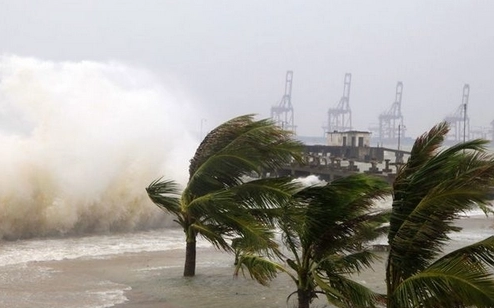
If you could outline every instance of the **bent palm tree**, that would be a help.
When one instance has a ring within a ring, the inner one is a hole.
[[[294,185],[284,178],[251,180],[247,177],[253,174],[259,176],[265,170],[275,170],[295,159],[300,160],[302,149],[301,143],[290,138],[290,132],[281,129],[268,119],[254,121],[253,115],[244,115],[228,121],[211,131],[200,144],[190,164],[189,171],[189,180],[184,190],[180,191],[178,185],[172,181],[157,180],[151,183],[146,189],[151,200],[159,207],[175,216],[178,224],[183,228],[186,238],[186,248],[184,276],[194,276],[196,261],[196,239],[199,234],[216,247],[226,250],[232,249],[227,239],[233,237],[241,237],[245,243],[255,244],[259,247],[275,248],[276,244],[273,240],[273,233],[269,225],[278,205],[290,199]]]
[[[387,228],[382,224],[388,221],[389,212],[372,209],[374,202],[390,193],[390,185],[379,179],[363,174],[359,174],[336,180],[329,184],[307,187],[302,189],[294,195],[295,202],[285,209],[285,214],[279,220],[279,227],[282,233],[283,243],[290,252],[285,261],[287,265],[249,253],[240,256],[236,270],[236,274],[246,267],[251,277],[264,285],[280,272],[288,274],[297,287],[297,291],[289,295],[298,294],[298,308],[308,308],[318,293],[325,294],[329,303],[342,307],[374,307],[376,301],[382,300],[382,297],[356,282],[349,279],[348,275],[369,266],[376,256],[364,247],[365,243],[387,233]]]
[[[488,197],[494,183],[494,157],[486,153],[485,146],[487,142],[482,140],[464,142],[442,150],[440,148],[449,129],[447,123],[440,123],[416,140],[409,159],[398,174],[393,186],[394,192],[388,239],[390,247],[386,270],[387,308],[422,307],[494,307],[494,284],[492,266],[494,266],[494,236],[443,256],[439,257],[449,239],[448,233],[461,230],[453,224],[460,214],[477,206],[488,212]]]

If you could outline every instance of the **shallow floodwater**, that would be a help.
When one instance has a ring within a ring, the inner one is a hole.
[[[184,308],[193,307],[235,307],[239,308],[256,307],[287,307],[286,298],[294,289],[294,284],[283,273],[268,287],[261,286],[248,278],[233,278],[233,255],[213,250],[208,242],[200,241],[197,259],[197,276],[191,279],[183,278],[182,273],[184,247],[182,231],[177,229],[158,229],[150,231],[141,232],[68,238],[37,239],[1,242],[0,251],[0,307],[16,307],[21,308],[44,307],[85,308],[109,307],[126,302],[130,291],[138,291],[170,304],[170,307]],[[454,239],[448,249],[453,249],[485,238],[493,234],[493,219],[473,213],[459,222],[464,228],[463,232],[452,235]],[[373,289],[383,292],[384,273],[382,264],[375,264],[375,271],[368,271],[355,278]],[[164,258],[157,258],[152,253],[168,252]],[[323,300],[315,307],[324,307]],[[293,307],[294,296],[288,307]]]

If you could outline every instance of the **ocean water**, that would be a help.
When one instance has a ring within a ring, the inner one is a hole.
[[[85,307],[89,308],[104,307],[109,307],[127,300],[123,292],[130,290],[129,286],[106,280],[102,281],[90,276],[66,277],[62,273],[46,265],[46,261],[104,259],[128,253],[150,252],[183,249],[184,245],[183,231],[176,229],[167,228],[131,233],[108,234],[71,237],[49,238],[41,238],[0,242],[0,307]],[[209,243],[199,241],[198,248],[210,247]]]
[[[90,275],[81,275],[71,276],[53,267],[53,263],[43,261],[107,259],[131,253],[167,251],[176,251],[174,258],[182,259],[184,246],[183,231],[172,228],[164,228],[154,230],[125,233],[55,238],[42,238],[11,241],[1,241],[0,247],[0,307],[52,307],[81,308],[111,307],[127,300],[126,293],[132,289],[129,285],[109,280],[100,280]],[[182,263],[174,263],[170,268],[142,266],[141,275],[152,277],[160,276],[160,287],[167,291],[172,300],[179,301],[184,305],[178,307],[192,307],[196,304],[200,304],[204,307],[228,307],[231,303],[233,293],[236,299],[243,297],[249,304],[239,304],[238,307],[252,307],[252,302],[256,302],[265,307],[285,307],[284,298],[293,291],[293,283],[282,276],[269,288],[262,287],[247,278],[234,282],[230,278],[233,272],[231,254],[198,254],[198,275],[192,281],[181,278]],[[452,234],[452,240],[446,251],[452,250],[487,237],[494,234],[494,218],[487,218],[478,211],[473,211],[457,222],[465,231]],[[362,277],[362,281],[372,285],[381,283],[382,279],[376,282],[376,278]],[[210,244],[204,241],[199,241],[199,249],[211,248]],[[187,293],[193,287],[196,297],[187,298]]]

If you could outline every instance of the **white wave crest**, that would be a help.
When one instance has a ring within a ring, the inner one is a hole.
[[[189,162],[197,143],[187,129],[195,118],[190,103],[181,90],[164,87],[157,77],[148,72],[117,63],[77,62],[55,62],[5,55],[0,57],[0,210],[0,238],[21,238],[56,234],[116,230],[131,230],[162,224],[165,216],[148,199],[144,188],[161,175],[185,184]]]

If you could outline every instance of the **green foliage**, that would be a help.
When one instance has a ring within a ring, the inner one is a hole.
[[[461,143],[441,150],[442,143],[449,129],[447,123],[440,123],[418,139],[413,146],[409,160],[400,171],[393,185],[393,200],[388,239],[390,246],[386,274],[388,307],[494,307],[494,286],[492,273],[493,257],[494,252],[491,238],[438,259],[449,239],[449,233],[462,230],[453,223],[466,211],[479,207],[487,213],[489,209],[489,196],[494,183],[494,158],[485,151],[486,140],[474,140]]]
[[[249,274],[251,278],[256,280],[261,284],[266,286],[273,279],[277,276],[278,271],[284,271],[284,269],[281,265],[277,263],[262,257],[249,254],[242,254],[239,258],[238,263],[244,266],[237,266],[234,273],[235,276],[238,276],[239,272],[245,275],[244,269],[247,268]]]
[[[278,221],[278,226],[282,233],[282,242],[290,252],[279,263],[247,252],[238,261],[236,274],[241,269],[247,269],[251,277],[263,284],[276,277],[276,272],[280,271],[289,275],[296,285],[299,298],[299,305],[305,307],[320,293],[325,294],[329,303],[341,307],[374,307],[378,301],[382,301],[382,297],[363,286],[347,278],[348,274],[358,272],[369,266],[376,256],[367,250],[364,244],[384,234],[388,230],[380,226],[388,221],[389,213],[381,210],[373,210],[374,201],[383,198],[390,193],[390,186],[380,179],[363,174],[357,174],[325,184],[301,188],[294,196],[293,202],[285,208]],[[300,304],[301,296],[310,302]]]
[[[270,225],[279,213],[277,209],[281,205],[290,201],[292,193],[296,186],[287,178],[252,180],[251,175],[260,176],[263,170],[275,169],[294,160],[301,161],[302,143],[291,139],[291,133],[278,127],[271,121],[266,119],[255,121],[253,115],[244,115],[225,122],[210,132],[201,143],[190,162],[189,173],[189,181],[181,192],[176,182],[160,179],[151,183],[146,189],[151,200],[159,207],[174,216],[176,222],[184,229],[187,243],[194,243],[198,234],[212,243],[215,247],[231,251],[230,238],[239,237],[246,243],[256,243],[265,250],[272,250],[277,246],[273,239],[273,231]],[[195,265],[195,259],[185,263]],[[195,258],[195,252],[190,254]],[[190,255],[186,253],[186,258]]]

